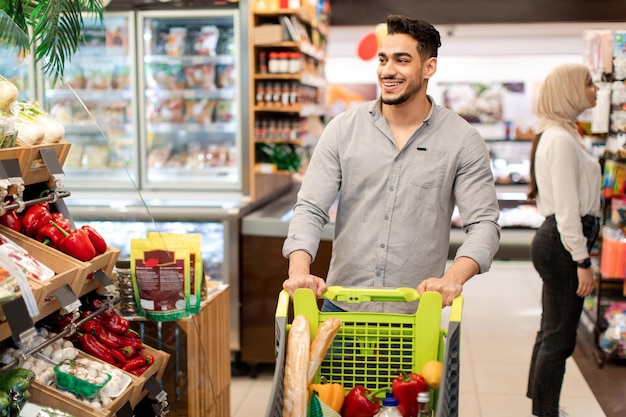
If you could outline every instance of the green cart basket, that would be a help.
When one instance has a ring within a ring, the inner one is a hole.
[[[318,306],[318,300],[310,289],[299,289],[293,295],[293,316],[302,315],[308,319],[312,339],[322,321],[330,317],[338,317],[342,323],[313,382],[317,384],[322,376],[332,382],[342,384],[347,394],[357,384],[373,391],[385,387],[391,387],[391,383],[402,371],[420,373],[423,364],[434,359],[443,362],[443,372],[439,390],[431,390],[431,406],[435,417],[458,417],[460,348],[460,327],[463,302],[462,296],[456,297],[450,309],[448,329],[442,329],[442,296],[436,292],[427,292],[421,295],[413,288],[362,288],[333,286],[329,288],[320,298],[351,303],[374,302],[419,302],[416,312],[412,314],[349,312],[320,312]],[[287,339],[290,297],[283,289],[279,295],[275,318],[276,363],[266,417],[282,417],[284,373]]]

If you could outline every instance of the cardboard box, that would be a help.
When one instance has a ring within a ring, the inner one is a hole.
[[[284,41],[284,30],[282,25],[278,24],[270,24],[257,26],[253,30],[254,42],[255,45],[261,45],[277,43]]]

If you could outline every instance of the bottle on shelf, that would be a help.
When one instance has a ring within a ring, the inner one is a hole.
[[[431,417],[432,415],[430,408],[430,396],[428,391],[424,391],[419,393],[417,397],[418,407],[418,417]]]
[[[397,398],[395,398],[391,392],[387,392],[385,399],[383,397],[381,410],[379,412],[375,417],[403,417],[399,410],[398,407],[399,402]]]

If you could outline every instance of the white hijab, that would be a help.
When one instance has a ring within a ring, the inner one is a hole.
[[[570,63],[557,66],[548,74],[540,90],[537,112],[538,124],[538,133],[542,133],[550,127],[561,126],[571,133],[578,141],[582,142],[576,123],[578,116],[585,110],[592,107],[585,94],[586,78],[589,71],[585,65],[581,64]]]

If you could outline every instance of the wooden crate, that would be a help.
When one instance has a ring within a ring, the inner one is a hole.
[[[79,273],[70,284],[72,291],[79,297],[92,291],[98,288],[99,282],[93,277],[93,273],[99,270],[101,270],[110,277],[120,252],[120,250],[109,245],[106,252],[95,257],[91,260],[86,262],[82,262],[77,259],[72,258],[79,266]]]
[[[114,417],[121,408],[130,398],[137,388],[138,378],[131,374],[125,373],[130,377],[131,382],[124,392],[114,399],[107,407],[100,409],[94,407],[88,403],[78,399],[74,396],[50,386],[43,384],[36,380],[29,386],[30,400],[41,405],[55,408],[77,416]],[[78,355],[86,357],[98,362],[103,362],[83,352]]]
[[[152,347],[144,344],[144,348],[141,353],[145,356],[147,354],[153,355],[155,360],[152,366],[149,367],[142,375],[137,377],[138,381],[133,392],[130,397],[130,404],[133,409],[147,394],[147,390],[144,388],[146,383],[152,375],[159,382],[162,378],[170,358],[170,354]]]
[[[98,270],[102,269],[107,275],[111,274],[121,250],[109,246],[106,252],[95,257],[91,261],[83,262],[58,250],[54,249],[43,244],[34,239],[3,226],[0,226],[0,232],[30,252],[29,247],[36,252],[31,255],[40,261],[39,255],[42,257],[42,262],[56,272],[55,266],[59,270],[62,266],[68,268],[71,266],[75,268],[75,272],[71,277],[69,281],[64,283],[49,291],[46,295],[51,293],[62,285],[69,284],[73,292],[79,297],[97,288],[99,284],[97,280],[93,278],[93,273]]]
[[[62,253],[35,240],[6,227],[0,225],[0,233],[8,238],[28,252],[28,254],[55,272],[56,276],[44,281],[38,280],[34,280],[38,285],[35,286],[31,285],[37,303],[41,310],[45,303],[54,302],[57,304],[57,310],[60,306],[53,299],[53,292],[65,285],[68,285],[76,279],[80,273],[78,266],[72,258]]]
[[[62,140],[61,142],[50,144],[44,144],[29,146],[23,146],[23,150],[18,159],[25,185],[48,181],[50,179],[50,175],[41,156],[41,149],[54,149],[61,166],[62,167],[68,155],[71,144]]]

